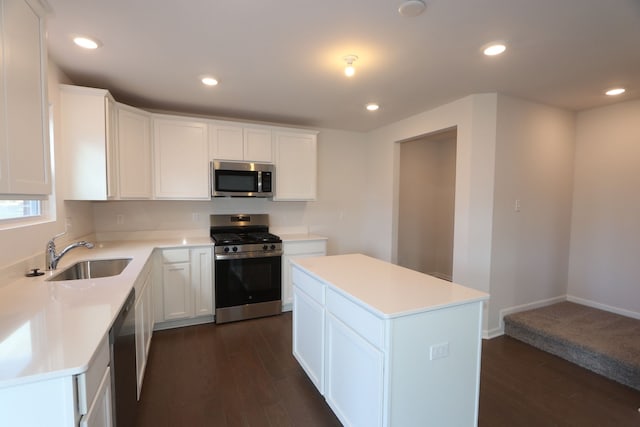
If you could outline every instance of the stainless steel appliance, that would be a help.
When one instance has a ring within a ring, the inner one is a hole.
[[[114,411],[115,427],[135,427],[137,407],[137,386],[135,340],[135,289],[132,289],[127,299],[112,326],[109,336],[111,356],[112,399]]]
[[[281,270],[282,242],[279,237],[268,232],[268,214],[237,214],[233,215],[210,215],[210,234],[214,242],[215,291],[216,323],[222,323],[277,314],[281,314]]]
[[[211,162],[211,188],[213,197],[273,197],[274,172],[274,165],[262,163],[244,162],[234,162],[218,161]]]

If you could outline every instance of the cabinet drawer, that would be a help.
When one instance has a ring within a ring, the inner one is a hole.
[[[384,344],[384,320],[376,316],[362,307],[354,303],[330,288],[326,290],[326,309],[352,329],[376,347],[382,349]]]
[[[78,396],[78,410],[81,415],[86,414],[91,403],[94,399],[101,383],[106,369],[109,364],[109,348],[108,335],[106,335],[101,342],[89,366],[87,371],[77,376]]]
[[[163,263],[180,263],[189,262],[190,258],[189,257],[189,249],[166,249],[162,251],[162,257]]]
[[[321,282],[305,273],[294,266],[292,270],[292,282],[294,286],[302,290],[318,303],[324,306],[324,291],[325,285]]]

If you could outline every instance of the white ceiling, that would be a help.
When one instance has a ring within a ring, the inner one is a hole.
[[[76,84],[109,89],[119,101],[141,107],[295,125],[367,131],[474,93],[499,92],[573,110],[580,110],[640,97],[640,4],[638,0],[427,0],[427,9],[420,17],[404,18],[397,14],[398,0],[80,0],[47,0],[52,10],[48,20],[48,46],[51,57]],[[104,45],[95,51],[83,51],[70,42],[76,33],[98,38]],[[480,47],[493,40],[505,40],[509,50],[500,57],[484,57]],[[343,75],[344,55],[357,54],[356,75],[349,79]],[[221,83],[215,88],[203,88],[197,77],[212,73]],[[626,86],[627,93],[616,99],[607,98],[602,92],[613,86]],[[366,102],[379,102],[382,108],[373,114],[364,109]]]

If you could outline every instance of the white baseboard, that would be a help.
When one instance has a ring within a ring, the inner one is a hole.
[[[570,295],[567,295],[566,300],[572,302],[610,312],[624,316],[629,317],[636,319],[640,319],[640,313],[629,310],[619,308],[600,303],[594,301],[581,298]]]
[[[483,331],[483,336],[487,339],[495,338],[504,334],[504,317],[507,315],[518,312],[525,311],[550,305],[568,300],[566,294],[552,298],[546,299],[511,307],[506,308],[499,310],[499,327],[492,329]]]

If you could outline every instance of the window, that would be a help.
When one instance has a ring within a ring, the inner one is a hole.
[[[0,200],[0,220],[5,220],[25,218],[40,216],[42,212],[41,200]]]

